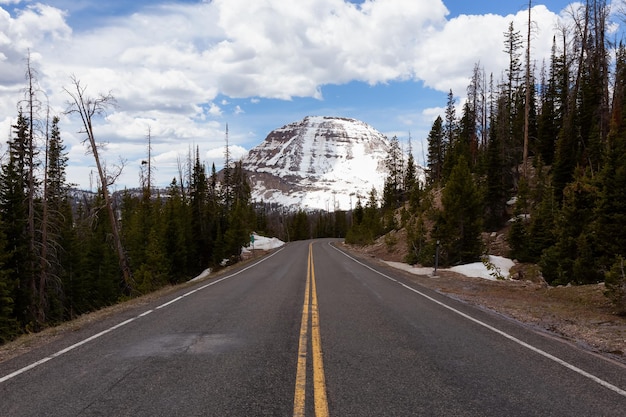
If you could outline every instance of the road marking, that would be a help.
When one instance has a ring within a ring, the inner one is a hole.
[[[430,301],[455,313],[475,323],[500,335],[511,341],[559,364],[570,370],[575,372],[626,398],[626,390],[620,388],[561,359],[513,336],[448,305],[422,292],[403,283],[398,280],[387,275],[363,263],[332,245],[329,245],[334,249],[355,262],[383,277],[425,298]]]
[[[307,356],[309,311],[310,295],[310,257],[309,255],[307,270],[307,276],[306,280],[300,332],[298,354],[296,381],[294,399],[294,417],[304,417],[305,413],[306,383],[306,368]]]
[[[321,340],[317,294],[312,246],[311,243],[309,256],[310,260],[312,295],[311,308],[312,306],[312,339],[313,361],[314,398],[315,410],[316,417],[326,417],[329,415],[323,362],[321,344]]]
[[[310,243],[307,264],[307,274],[299,342],[297,370],[294,398],[294,417],[305,417],[306,391],[306,372],[309,316],[311,319],[311,333],[313,377],[314,408],[316,417],[329,417],[321,343],[321,339],[314,263],[313,258],[312,243]]]
[[[282,247],[275,252],[253,264],[246,267],[232,274],[211,282],[188,292],[167,302],[160,305],[153,309],[145,311],[132,318],[126,320],[76,343],[46,357],[30,364],[11,373],[4,376],[0,377],[0,384],[9,380],[15,377],[49,361],[73,350],[83,345],[135,321],[150,314],[155,311],[166,307],[175,303],[190,295],[200,291],[239,274],[258,265],[284,249]]]

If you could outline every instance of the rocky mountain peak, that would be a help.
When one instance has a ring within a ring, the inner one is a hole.
[[[358,195],[365,199],[373,187],[381,192],[386,173],[384,161],[389,152],[389,141],[383,134],[362,121],[339,117],[309,116],[298,122],[288,124],[269,133],[263,142],[251,150],[243,160],[243,165],[253,185],[253,200],[269,202],[305,209],[348,210],[355,204]]]

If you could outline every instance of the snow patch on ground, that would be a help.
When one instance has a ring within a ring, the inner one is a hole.
[[[254,239],[254,250],[269,250],[277,248],[282,246],[286,243],[276,238],[270,238],[254,234],[253,233]],[[212,272],[211,268],[207,268],[201,273],[197,276],[191,279],[190,282],[201,280],[209,276]],[[250,253],[253,248],[252,242],[248,247],[242,247],[242,253]]]
[[[494,266],[500,272],[497,275],[495,270],[489,270],[484,262],[478,262],[464,265],[460,265],[449,268],[439,268],[438,271],[450,271],[462,274],[468,277],[473,277],[491,280],[497,280],[496,276],[499,275],[507,279],[509,278],[510,270],[514,265],[514,262],[510,259],[498,256],[490,255],[488,263]],[[396,262],[386,262],[387,264],[395,268],[401,269],[417,275],[433,275],[435,269],[431,267],[415,267],[404,263]]]
[[[211,274],[212,271],[211,268],[207,268],[201,273],[197,276],[188,281],[191,282],[192,282],[201,280],[207,277]]]
[[[250,243],[249,246],[241,248],[243,252],[246,253],[250,252],[253,248],[256,250],[269,250],[273,249],[278,248],[284,245],[286,243],[274,237],[270,238],[266,237],[255,234],[253,234],[254,238],[254,244]]]

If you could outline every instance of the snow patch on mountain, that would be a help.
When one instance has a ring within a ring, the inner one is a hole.
[[[381,133],[364,122],[353,119],[335,117],[311,116],[299,122],[292,123],[272,131],[262,143],[251,150],[243,160],[243,167],[247,172],[252,184],[252,198],[256,200],[305,209],[338,210],[348,210],[354,207],[358,197],[366,199],[373,187],[381,195],[386,175],[385,160],[389,151],[389,140]]]

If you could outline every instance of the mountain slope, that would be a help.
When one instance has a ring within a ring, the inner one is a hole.
[[[349,210],[356,202],[357,197],[366,198],[373,187],[380,193],[384,183],[386,172],[384,161],[389,152],[389,141],[384,135],[365,123],[354,119],[315,116],[305,118],[301,121],[289,124],[271,132],[262,143],[251,150],[243,160],[243,167],[251,180],[253,199],[294,208],[332,210]]]

